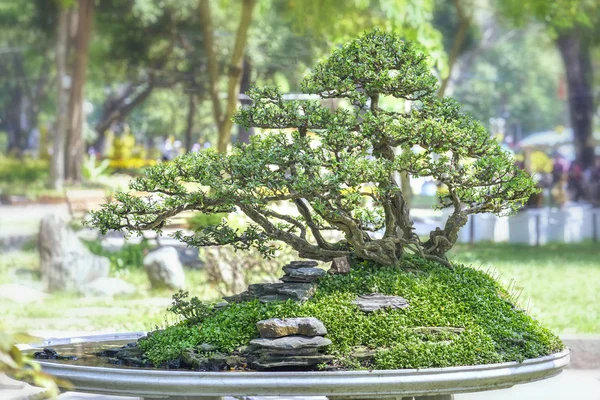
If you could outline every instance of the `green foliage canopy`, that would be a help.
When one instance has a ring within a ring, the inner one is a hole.
[[[188,155],[152,168],[132,183],[131,189],[154,194],[145,198],[123,193],[93,216],[92,223],[104,232],[110,229],[136,231],[162,228],[170,217],[186,210],[214,213],[241,211],[253,221],[244,232],[235,230],[224,221],[220,225],[203,227],[191,236],[179,231],[174,236],[192,246],[231,245],[239,249],[255,247],[268,257],[274,249],[268,245],[273,240],[285,242],[299,252],[300,257],[329,261],[340,256],[370,260],[382,265],[395,265],[408,250],[425,258],[448,264],[444,255],[458,239],[457,231],[466,223],[469,214],[484,212],[503,213],[516,209],[535,189],[534,181],[519,168],[479,122],[460,112],[460,107],[453,99],[436,99],[437,80],[429,71],[425,56],[410,42],[404,42],[398,36],[374,30],[334,51],[330,58],[320,63],[301,83],[304,91],[321,97],[346,99],[351,106],[331,110],[314,101],[284,101],[277,88],[252,89],[249,94],[254,104],[239,111],[235,119],[238,124],[272,130],[266,135],[254,137],[250,144],[237,147],[227,155],[207,151]],[[395,177],[400,172],[432,177],[448,186],[448,193],[441,197],[442,204],[454,209],[444,227],[431,232],[429,241],[423,243],[414,232],[404,197]],[[410,112],[404,113],[382,109],[378,100],[387,96],[413,101],[414,107]],[[280,213],[274,205],[286,201],[296,212]]]

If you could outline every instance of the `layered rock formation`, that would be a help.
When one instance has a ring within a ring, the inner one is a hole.
[[[262,283],[249,285],[248,289],[244,292],[223,298],[229,303],[250,301],[258,298],[261,302],[284,301],[291,299],[297,301],[304,301],[311,297],[315,292],[317,280],[326,275],[325,270],[315,267],[319,264],[313,261],[294,261],[283,267],[284,275],[279,283]]]
[[[311,369],[321,364],[326,364],[332,361],[333,356],[322,353],[333,342],[323,336],[328,333],[322,322],[316,318],[291,318],[286,320],[276,319],[271,319],[257,322],[257,327],[261,337],[250,341],[250,345],[243,350],[247,355],[248,364],[251,368],[259,370],[278,369]]]

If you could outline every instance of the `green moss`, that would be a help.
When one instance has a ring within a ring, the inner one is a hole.
[[[561,340],[511,303],[509,294],[488,274],[460,265],[450,269],[416,258],[408,258],[402,268],[381,267],[364,263],[354,267],[350,274],[329,276],[321,280],[316,295],[306,303],[283,302],[263,304],[257,301],[229,305],[195,326],[177,325],[157,333],[141,344],[146,356],[157,364],[178,357],[182,350],[203,343],[210,343],[227,352],[244,345],[257,336],[256,322],[263,319],[308,316],[320,318],[328,329],[328,336],[332,341],[329,352],[336,355],[341,366],[356,366],[358,361],[352,359],[350,351],[356,345],[378,350],[372,368],[381,369],[441,367],[515,361],[547,355],[564,349]],[[410,307],[402,310],[387,310],[366,314],[361,312],[351,302],[358,295],[374,292],[401,296],[409,301]],[[422,334],[416,327],[459,327],[465,329],[460,333]]]

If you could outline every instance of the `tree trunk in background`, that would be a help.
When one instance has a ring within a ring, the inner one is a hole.
[[[66,159],[65,174],[67,179],[74,182],[81,182],[82,174],[82,167],[84,150],[83,130],[84,112],[83,108],[84,96],[84,90],[88,58],[88,50],[92,27],[93,16],[95,4],[93,0],[79,0],[78,4],[77,19],[77,33],[75,38],[73,71],[69,109],[69,116],[70,118],[66,152]]]
[[[199,16],[203,37],[203,45],[207,60],[207,67],[209,86],[209,92],[213,106],[213,114],[219,133],[217,147],[218,152],[226,152],[231,139],[231,131],[233,124],[232,117],[237,107],[239,88],[242,72],[242,64],[247,38],[248,29],[252,18],[252,14],[257,0],[242,0],[242,10],[228,69],[227,95],[225,111],[223,111],[219,97],[218,88],[218,67],[214,41],[214,29],[209,0],[200,0],[199,7]]]
[[[241,79],[244,55],[247,39],[247,35],[252,16],[253,10],[256,4],[256,0],[243,0],[242,7],[242,13],[229,66],[229,76],[227,94],[227,101],[225,115],[223,121],[223,126],[218,139],[218,152],[225,152],[231,140],[231,131],[233,124],[232,118],[238,104],[239,87]]]
[[[188,111],[186,124],[185,139],[185,146],[186,152],[190,152],[193,144],[193,140],[192,136],[194,124],[194,118],[196,110],[197,103],[196,98],[196,93],[191,92],[188,97]]]
[[[448,85],[452,77],[453,68],[457,61],[464,44],[467,37],[467,34],[471,25],[471,16],[467,14],[459,0],[454,0],[453,2],[458,18],[458,27],[448,58],[448,74],[446,78],[442,79],[438,92],[438,97],[443,98],[448,87]]]
[[[52,144],[51,171],[49,184],[52,189],[57,190],[62,190],[65,176],[64,164],[65,156],[64,152],[65,148],[65,141],[68,122],[68,94],[64,87],[64,83],[67,72],[68,29],[68,11],[61,7],[59,11],[57,30],[56,55],[57,87],[57,111]]]
[[[584,169],[592,166],[594,162],[593,131],[594,101],[592,90],[593,86],[593,70],[590,53],[590,38],[585,36],[579,29],[575,28],[560,34],[556,41],[559,50],[563,59],[568,87],[570,120],[573,131],[576,150],[576,158],[582,165]]]
[[[239,94],[245,94],[250,87],[251,71],[251,65],[249,59],[245,56],[243,63],[243,68],[241,80]],[[238,126],[238,136],[237,140],[242,143],[249,143],[250,136],[253,134],[253,128],[247,128],[243,126]],[[243,106],[251,104],[251,100],[244,99],[239,101]]]
[[[23,95],[21,87],[17,85],[10,91],[11,101],[7,107],[3,117],[4,119],[3,124],[8,137],[7,150],[7,154],[12,154],[21,155],[23,148],[22,141],[25,134],[22,129],[21,113]]]

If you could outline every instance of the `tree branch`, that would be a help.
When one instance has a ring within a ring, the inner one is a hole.
[[[323,261],[331,261],[335,258],[351,255],[350,251],[329,250],[310,244],[307,240],[295,235],[277,228],[264,216],[262,215],[255,209],[246,205],[239,205],[240,209],[256,223],[263,228],[267,235],[276,240],[280,240],[289,245],[297,251],[301,257],[315,259]]]

